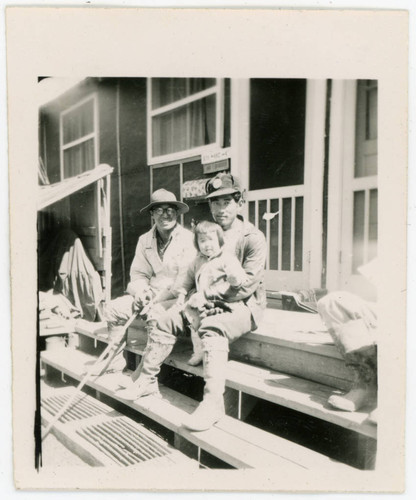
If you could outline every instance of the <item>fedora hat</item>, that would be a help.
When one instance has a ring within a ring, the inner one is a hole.
[[[153,192],[151,196],[150,203],[139,211],[141,212],[139,213],[148,212],[153,208],[159,205],[167,204],[175,206],[177,209],[179,214],[188,213],[189,209],[188,205],[184,203],[177,200],[175,194],[162,188]]]
[[[241,188],[238,179],[229,173],[222,172],[218,174],[214,177],[209,180],[206,184],[206,199],[227,195],[235,193],[241,193]]]

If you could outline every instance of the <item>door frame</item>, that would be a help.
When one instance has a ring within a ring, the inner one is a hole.
[[[242,186],[247,192],[245,197],[247,201],[254,200],[261,196],[268,199],[279,196],[292,190],[295,195],[299,192],[304,197],[303,210],[303,243],[302,278],[296,277],[296,271],[265,271],[270,275],[270,279],[266,279],[266,284],[282,282],[282,286],[276,286],[280,290],[285,289],[320,287],[322,272],[323,189],[325,153],[325,127],[327,92],[327,80],[307,80],[306,91],[305,142],[305,160],[304,181],[303,185],[280,188],[273,188],[249,192],[250,102],[250,79],[231,79],[231,123],[232,173],[239,177]],[[243,207],[243,215],[248,219],[248,202]]]
[[[357,274],[352,274],[353,224],[353,207],[354,191],[377,188],[377,176],[354,178],[355,152],[356,148],[357,90],[357,80],[334,80],[332,86],[330,125],[329,160],[328,205],[327,273],[327,287],[329,291],[342,290],[348,290],[370,300],[375,298],[375,291],[365,278]]]

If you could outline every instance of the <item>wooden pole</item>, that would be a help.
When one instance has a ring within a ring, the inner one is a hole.
[[[90,367],[85,376],[80,382],[73,394],[69,399],[54,417],[45,431],[42,437],[42,441],[46,438],[56,423],[68,409],[72,404],[82,389],[91,378],[93,369],[98,363],[102,361],[115,345],[118,342],[117,348],[114,352],[113,357],[120,349],[124,349],[127,339],[127,330],[138,314],[138,311],[135,311],[123,326],[124,330],[123,334],[120,340],[116,339],[110,342],[106,348],[101,354],[93,365]]]

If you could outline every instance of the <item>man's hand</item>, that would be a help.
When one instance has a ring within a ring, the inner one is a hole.
[[[185,303],[186,294],[182,293],[179,293],[176,302],[176,306],[179,307],[183,307]]]
[[[200,318],[202,319],[208,316],[210,316],[224,313],[225,312],[232,312],[232,310],[230,306],[225,302],[221,300],[216,300],[212,301],[207,301],[201,313]]]
[[[134,298],[134,304],[133,306],[135,310],[140,311],[152,300],[152,294],[150,289],[148,289],[136,293],[135,297]]]
[[[200,311],[202,311],[207,302],[207,300],[204,294],[199,292],[197,292],[191,296],[188,302],[188,305],[193,308],[197,309]]]

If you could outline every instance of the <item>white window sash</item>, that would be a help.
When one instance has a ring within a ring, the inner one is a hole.
[[[181,160],[185,159],[191,156],[198,156],[210,150],[221,147],[223,141],[224,127],[224,79],[216,79],[216,84],[208,89],[201,91],[169,104],[152,110],[152,78],[147,78],[147,140],[147,157],[149,166],[157,164]],[[216,95],[216,128],[215,141],[208,145],[201,146],[163,155],[154,156],[152,151],[153,147],[153,133],[152,120],[153,118],[175,110],[211,95]]]
[[[85,142],[91,139],[94,139],[94,163],[96,167],[99,162],[99,148],[98,125],[99,121],[98,104],[98,97],[96,92],[89,95],[84,98],[60,113],[59,122],[59,132],[60,154],[60,172],[61,180],[64,180],[64,152]],[[63,123],[65,115],[84,105],[86,102],[93,100],[93,132],[68,143],[63,143],[63,132],[64,128]]]

